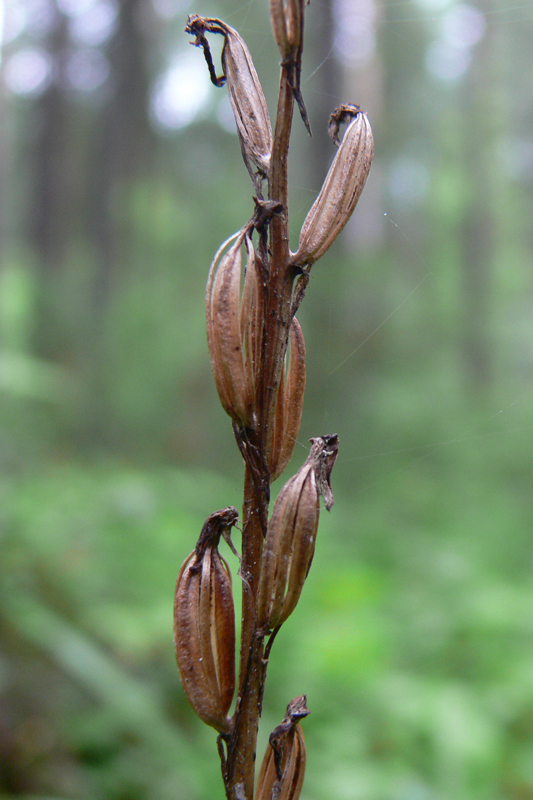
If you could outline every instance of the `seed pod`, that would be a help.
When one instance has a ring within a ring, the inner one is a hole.
[[[351,119],[319,194],[308,214],[301,229],[298,251],[294,254],[291,260],[293,264],[302,266],[313,263],[323,255],[335,240],[348,221],[355,207],[366,181],[370,169],[373,153],[373,137],[367,117],[357,106],[347,104],[338,108],[331,117],[329,129],[335,143],[338,143],[338,129],[341,122]]]
[[[260,352],[262,344],[263,322],[263,315],[262,294],[260,282],[260,273],[255,250],[250,236],[245,236],[245,242],[247,253],[247,261],[240,310],[240,330],[246,353],[245,358],[245,368],[247,384],[255,389],[258,368],[260,361]]]
[[[206,292],[206,315],[208,344],[216,387],[223,407],[232,418],[241,424],[247,424],[251,419],[253,396],[253,386],[250,380],[250,371],[245,365],[240,319],[240,292],[242,265],[242,244],[248,230],[246,225],[241,231],[228,239],[217,252],[210,268]],[[224,253],[226,246],[234,240],[234,244]]]
[[[300,428],[306,379],[305,352],[305,344],[302,331],[297,319],[293,318],[291,326],[289,363],[287,377],[283,385],[280,385],[270,461],[271,482],[282,474],[291,459],[296,443]]]
[[[297,51],[300,46],[303,26],[303,0],[270,0],[270,16],[275,39],[283,59]]]
[[[195,549],[187,558],[182,566],[177,581],[174,605],[174,637],[176,657],[183,688],[197,715],[206,723],[223,733],[229,730],[227,715],[233,698],[235,687],[235,624],[230,572],[227,564],[218,552],[218,543],[221,535],[227,535],[229,528],[237,522],[238,512],[233,506],[211,514],[206,521]]]
[[[298,601],[313,558],[319,518],[319,494],[322,493],[328,510],[333,506],[333,497],[329,481],[331,472],[338,450],[338,436],[333,435],[311,439],[312,447],[308,458],[297,474],[284,485],[275,503],[265,539],[258,590],[258,625],[264,629],[271,630],[283,623],[293,611]]]
[[[275,728],[270,737],[258,777],[256,795],[257,800],[299,800],[304,780],[306,762],[306,748],[302,729],[298,721],[310,713],[306,705],[306,695],[293,700],[287,707],[287,714],[281,724]]]
[[[222,53],[222,62],[227,81],[230,101],[234,115],[244,161],[253,179],[252,163],[256,166],[261,176],[268,177],[269,173],[272,148],[272,129],[265,97],[250,53],[244,41],[237,31],[225,24],[226,37]]]
[[[265,97],[250,53],[244,41],[237,31],[219,19],[190,15],[187,22],[186,31],[197,36],[195,45],[203,47],[213,84],[220,86],[227,81],[230,101],[234,115],[244,161],[257,190],[261,194],[261,179],[269,176],[272,145],[272,130]],[[204,35],[205,31],[223,34],[225,39],[222,52],[223,77],[217,79],[208,43]],[[252,164],[256,166],[260,177],[255,177]]]
[[[290,48],[288,38],[286,14],[284,0],[270,0],[270,16],[275,40],[277,44],[282,57],[286,56]]]

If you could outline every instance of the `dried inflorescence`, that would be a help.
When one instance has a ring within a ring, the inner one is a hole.
[[[219,248],[210,267],[206,293],[207,338],[213,374],[221,404],[233,421],[233,430],[246,467],[240,570],[243,590],[240,673],[234,714],[228,717],[235,693],[235,628],[231,578],[228,565],[217,550],[222,535],[236,554],[228,532],[237,523],[238,511],[231,506],[208,516],[195,549],[183,564],[177,582],[174,611],[176,657],[185,691],[199,718],[219,731],[218,743],[227,800],[250,800],[253,794],[255,745],[268,659],[278,630],[296,608],[313,559],[322,497],[327,511],[334,505],[330,480],[339,447],[337,434],[313,438],[308,459],[280,491],[268,521],[270,486],[289,466],[300,431],[306,375],[306,350],[303,333],[295,315],[307,286],[310,268],[331,246],[351,216],[369,173],[374,144],[367,117],[356,105],[344,104],[333,112],[328,129],[338,150],[322,187],[303,224],[296,253],[289,252],[287,156],[294,100],[308,129],[309,124],[300,86],[305,0],[269,0],[274,36],[282,57],[279,98],[274,137],[264,94],[248,48],[239,33],[220,19],[191,15],[185,30],[195,37],[193,44],[203,49],[212,82],[217,86],[227,85],[244,162],[253,182],[255,210],[250,220]],[[289,704],[284,721],[272,732],[257,782],[257,800],[299,800],[307,755],[299,720],[309,713],[304,695]],[[222,74],[217,75],[206,34],[223,35]],[[338,130],[347,124],[342,140]]]

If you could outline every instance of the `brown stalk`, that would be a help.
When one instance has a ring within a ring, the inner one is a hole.
[[[271,163],[270,199],[282,205],[282,213],[273,217],[270,228],[270,243],[271,253],[269,291],[265,320],[274,320],[275,324],[268,325],[263,338],[262,363],[256,394],[257,427],[254,431],[254,444],[265,454],[259,489],[248,462],[246,466],[244,502],[242,572],[247,582],[243,584],[243,615],[241,635],[240,682],[234,731],[228,757],[233,754],[234,759],[229,772],[229,797],[236,800],[251,799],[253,795],[256,743],[260,711],[261,681],[264,640],[257,627],[256,596],[260,571],[265,522],[268,512],[270,476],[266,464],[272,441],[278,389],[289,335],[292,288],[294,274],[289,265],[290,252],[288,230],[288,153],[294,103],[294,97],[288,78],[286,69],[282,67]]]

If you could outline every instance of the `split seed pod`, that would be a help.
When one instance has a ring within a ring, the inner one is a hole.
[[[228,507],[209,516],[204,525],[195,549],[187,558],[182,566],[177,581],[174,606],[174,637],[176,658],[184,690],[195,711],[202,721],[223,733],[229,730],[227,715],[234,695],[235,685],[235,623],[230,571],[228,565],[218,552],[218,543],[221,535],[228,536],[230,527],[237,521],[238,513],[234,507]]]
[[[253,394],[252,373],[245,363],[240,309],[241,299],[242,243],[248,232],[248,225],[238,233],[231,237],[219,248],[211,265],[208,278],[206,293],[206,315],[208,344],[215,383],[222,405],[227,413],[240,424],[246,424],[250,422],[252,412]],[[234,240],[234,244],[224,253],[225,247]]]
[[[301,424],[306,376],[305,356],[306,356],[305,344],[301,328],[295,316],[291,324],[289,361],[287,375],[283,375],[279,390],[270,461],[271,482],[281,475],[287,466],[293,454]]]
[[[311,439],[312,445],[309,457],[294,477],[284,485],[276,501],[266,534],[258,589],[258,624],[261,628],[271,630],[282,624],[296,607],[313,558],[319,518],[319,494],[323,495],[327,511],[332,507],[334,501],[330,483],[330,476],[338,451],[338,438],[336,434]]]
[[[338,131],[341,123],[351,119],[318,196],[310,210],[301,229],[298,251],[292,256],[292,263],[302,266],[313,263],[325,253],[346,225],[354,209],[365,184],[371,165],[373,154],[373,137],[367,117],[357,106],[345,104],[336,109],[330,120],[329,131],[335,143],[339,144]]]
[[[280,725],[275,728],[270,737],[258,777],[256,795],[257,800],[299,800],[304,780],[306,761],[306,748],[302,729],[299,721],[309,714],[305,695],[294,699],[288,706],[286,716]]]

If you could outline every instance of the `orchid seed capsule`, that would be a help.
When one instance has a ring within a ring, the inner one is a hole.
[[[338,451],[338,438],[336,434],[314,438],[309,456],[296,475],[284,485],[275,503],[265,539],[258,589],[258,625],[264,629],[271,630],[282,624],[296,607],[313,558],[319,519],[319,494],[323,495],[326,507],[329,511],[334,502],[330,484],[330,476]]]
[[[219,87],[227,82],[230,102],[233,111],[242,152],[245,163],[254,183],[256,189],[260,195],[262,179],[269,176],[272,147],[272,129],[265,97],[250,53],[243,39],[237,31],[219,19],[190,15],[187,22],[186,31],[197,36],[195,44],[204,48],[204,54],[208,64],[212,82]],[[205,31],[224,35],[222,54],[223,77],[216,77],[208,43],[204,35]],[[258,174],[254,174],[254,164]]]
[[[182,566],[177,581],[174,605],[174,639],[177,662],[184,691],[200,719],[223,734],[230,728],[227,716],[235,692],[235,623],[230,571],[228,565],[218,552],[218,541],[237,522],[238,512],[233,506],[211,514],[206,521],[195,549],[187,558]]]
[[[253,396],[253,388],[250,369],[246,367],[241,327],[240,298],[242,265],[242,245],[249,229],[246,225],[240,232],[229,239],[220,247],[210,267],[206,293],[206,315],[208,344],[214,379],[221,403],[227,413],[240,424],[247,424],[251,419]],[[227,245],[235,240],[227,252],[223,252]]]
[[[291,259],[293,264],[301,266],[312,264],[322,256],[336,239],[350,218],[365,184],[371,165],[373,154],[373,137],[367,117],[357,106],[347,104],[336,109],[331,119],[329,129],[335,143],[338,143],[338,129],[340,123],[351,119],[318,196],[306,217],[301,230],[298,250]]]
[[[298,321],[294,316],[291,324],[290,341],[290,350],[287,376],[283,378],[279,391],[270,462],[271,482],[281,475],[287,466],[293,454],[301,424],[306,376],[306,369],[305,360],[306,354],[304,337]]]

